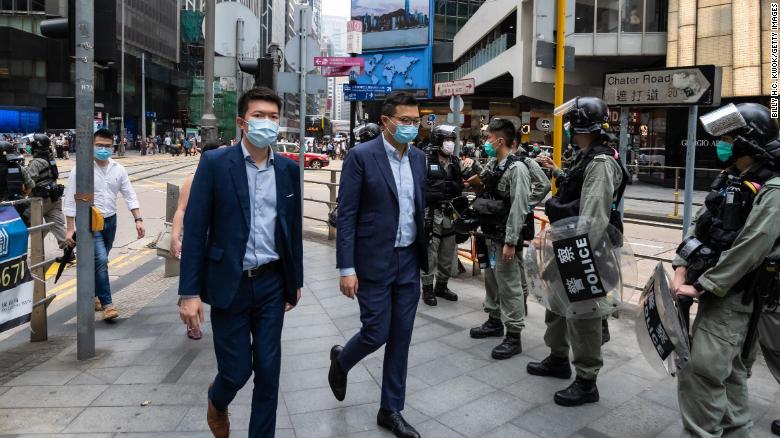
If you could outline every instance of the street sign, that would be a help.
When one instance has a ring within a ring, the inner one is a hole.
[[[435,83],[435,97],[447,97],[457,95],[473,95],[475,92],[475,80],[472,78],[459,80],[446,82],[441,82]]]
[[[157,117],[157,113],[152,111],[147,111],[146,114],[146,118],[156,119]]]
[[[296,37],[291,38],[285,46],[284,53],[285,60],[292,70],[299,71],[300,55],[300,38]],[[314,55],[320,53],[320,47],[319,42],[315,39],[307,36],[306,41],[306,72],[309,72],[315,69],[314,60]]]
[[[447,118],[447,123],[453,125],[462,126],[465,122],[465,117],[464,115],[459,113],[457,114],[452,113],[448,113]]]
[[[314,58],[314,65],[318,67],[351,67],[355,66],[364,67],[364,58],[358,57],[318,57],[320,56]]]
[[[347,53],[362,54],[362,35],[363,25],[362,21],[358,20],[350,20],[347,24]]]
[[[549,119],[539,118],[537,121],[536,126],[538,130],[543,131],[549,132],[552,125],[551,121]]]
[[[722,68],[711,65],[670,68],[655,70],[605,74],[604,87],[604,100],[608,105],[619,106],[689,106],[696,105],[711,106],[720,104]]]
[[[436,115],[434,114],[429,114],[427,117],[427,121],[430,126],[433,126],[435,123],[436,119]]]
[[[460,96],[456,95],[451,97],[449,105],[451,110],[454,112],[458,113],[462,111],[464,107],[464,103],[462,98]]]
[[[388,85],[357,85],[343,84],[343,89],[344,93],[353,92],[364,92],[385,93],[389,93],[392,91],[392,87]]]

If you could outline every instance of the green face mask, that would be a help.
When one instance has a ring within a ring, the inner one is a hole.
[[[733,144],[720,140],[716,146],[716,151],[718,158],[721,162],[728,162],[732,158],[733,154]]]
[[[490,157],[494,157],[496,156],[496,152],[494,147],[492,143],[488,142],[487,141],[484,145],[485,153]]]

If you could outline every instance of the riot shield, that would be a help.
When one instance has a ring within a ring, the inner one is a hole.
[[[557,221],[546,229],[541,237],[539,251],[534,251],[536,266],[532,260],[526,260],[527,277],[538,279],[539,287],[530,289],[548,310],[568,318],[597,318],[612,314],[621,307],[624,299],[624,290],[631,291],[636,275],[636,263],[629,245],[618,230],[608,224],[598,223],[591,218],[583,217],[573,217]]]
[[[635,331],[640,349],[647,360],[657,371],[675,376],[678,371],[687,365],[690,358],[690,346],[687,328],[679,312],[677,303],[671,292],[669,280],[661,262],[658,262],[653,274],[646,284],[639,300],[639,310],[636,316],[635,325]]]

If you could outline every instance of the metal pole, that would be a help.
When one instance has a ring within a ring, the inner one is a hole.
[[[566,0],[557,0],[556,43],[556,56],[555,69],[556,71],[554,93],[554,105],[557,107],[563,104],[564,94],[565,33],[566,19]],[[563,116],[559,115],[554,118],[553,153],[553,160],[557,166],[561,166],[562,154]],[[556,193],[556,185],[553,183],[553,193]]]
[[[356,122],[357,108],[357,103],[354,101],[350,101],[350,117],[349,140],[349,149],[351,150],[355,145],[356,140],[354,135],[354,131]],[[349,83],[351,87],[357,85],[357,79],[356,74],[350,74],[349,79]],[[354,53],[350,53],[350,57],[355,57],[358,56]],[[334,100],[336,94],[334,89]]]
[[[147,133],[146,126],[146,102],[145,93],[146,89],[145,84],[145,54],[143,51],[141,54],[141,77],[142,81],[141,86],[141,118],[142,122],[141,131],[142,136],[141,143],[141,147],[145,149],[145,145]]]
[[[90,230],[90,199],[94,191],[94,177],[92,153],[93,147],[94,81],[94,54],[91,50],[94,46],[94,0],[76,0],[75,49],[75,89],[77,158],[76,171],[76,225],[77,251],[80,259],[88,262],[77,265],[77,358],[82,361],[95,357],[94,292],[94,263],[90,263],[94,258],[93,236]]]
[[[625,166],[626,165],[628,145],[628,134],[627,130],[628,118],[628,107],[620,107],[620,114],[619,151],[620,162]],[[622,218],[624,213],[624,198],[622,198],[619,207],[619,211]]]
[[[461,110],[453,110],[453,114],[454,124],[457,128],[455,131],[456,138],[455,141],[454,157],[459,157],[461,149],[461,139],[460,135],[461,125],[460,120],[461,114]],[[460,96],[457,97],[460,98]],[[458,108],[460,107],[455,107]]]
[[[243,89],[243,75],[240,69],[239,64],[243,51],[244,33],[244,22],[241,18],[236,21],[236,51],[235,55],[236,59],[236,64],[235,68],[236,74],[236,85],[237,95],[241,96]]]
[[[299,62],[300,76],[299,103],[300,113],[299,156],[301,205],[303,204],[304,182],[304,157],[306,129],[307,96],[306,92],[307,56],[306,51],[307,47],[308,29],[308,24],[306,21],[308,5],[301,5],[299,13],[299,27],[298,36],[300,44]]]
[[[215,44],[215,0],[206,0],[205,32],[204,53],[204,101],[203,112],[201,120],[201,134],[203,143],[210,141],[216,140],[216,130],[217,122],[214,112],[213,101],[214,103],[214,90],[213,86],[214,80]]]
[[[121,68],[120,91],[120,105],[121,109],[120,114],[121,121],[119,147],[119,156],[124,156],[125,150],[124,143],[124,139],[126,135],[125,130],[125,0],[121,0]]]
[[[696,146],[696,135],[698,119],[698,106],[694,105],[689,108],[688,133],[687,137],[686,156],[685,184],[684,201],[684,208],[683,235],[686,235],[689,228],[692,222],[692,208]]]

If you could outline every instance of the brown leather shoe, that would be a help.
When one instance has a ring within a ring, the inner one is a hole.
[[[208,399],[207,419],[207,423],[211,431],[215,438],[229,438],[230,424],[227,408],[223,411],[218,410],[212,403],[210,399]],[[210,384],[209,388],[211,388]]]

